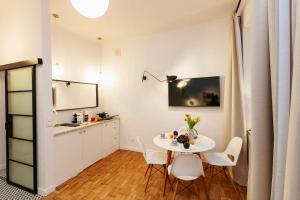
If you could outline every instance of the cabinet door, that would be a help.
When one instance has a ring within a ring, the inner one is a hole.
[[[82,145],[81,138],[81,134],[80,130],[75,132],[69,133],[61,135],[55,136],[54,140],[55,142],[55,183],[57,187],[59,185],[71,178],[77,175],[82,169],[81,170],[82,156],[82,151],[81,149]]]
[[[113,143],[112,141],[113,145],[113,146],[117,147],[118,150],[119,146],[119,120],[116,120],[111,122],[112,123],[111,126],[112,135],[113,137],[112,136]]]
[[[108,122],[106,122],[103,126],[103,136],[102,134],[103,140],[103,146],[105,150],[111,149],[112,151],[116,150],[119,146],[119,122],[116,120]]]
[[[101,133],[101,129],[98,128],[98,126],[93,126],[84,130],[82,136],[83,140],[83,167],[86,168],[98,161],[100,159],[99,156],[99,136]]]

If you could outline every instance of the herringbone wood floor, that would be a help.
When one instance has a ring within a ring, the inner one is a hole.
[[[119,150],[106,158],[96,163],[75,177],[62,185],[54,192],[43,199],[45,200],[97,200],[103,199],[108,200],[152,200],[162,199],[168,200],[172,198],[172,193],[168,185],[166,196],[162,197],[164,178],[160,173],[155,174],[150,181],[150,185],[146,194],[144,193],[145,181],[144,174],[147,167],[140,153],[122,150]],[[239,199],[239,197],[232,186],[222,175],[218,175],[214,180],[209,191],[210,197],[211,200],[232,200]],[[176,200],[191,200],[198,199],[191,191],[185,190],[184,192],[178,193]],[[198,192],[200,189],[200,199],[206,200],[204,190],[201,190],[201,185],[198,181]],[[246,188],[238,186],[239,190],[246,200]],[[209,177],[207,177],[207,184],[209,181]]]

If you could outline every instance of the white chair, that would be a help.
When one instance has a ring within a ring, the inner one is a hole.
[[[199,176],[202,181],[205,192],[207,199],[209,199],[209,195],[207,190],[205,181],[204,176],[204,172],[201,159],[200,159],[198,155],[192,154],[181,154],[175,158],[172,164],[173,165],[168,166],[168,173],[173,175],[175,178],[175,189],[173,195],[173,200],[176,198],[177,191],[178,189],[178,185],[180,180],[185,181],[191,181],[192,183],[188,186],[184,188],[184,190],[193,185],[194,181],[198,179],[199,178]],[[200,192],[198,192],[199,197],[200,196]]]
[[[217,175],[221,173],[223,173],[226,178],[230,181],[238,195],[242,198],[240,193],[237,189],[228,170],[228,167],[232,167],[236,166],[240,153],[242,146],[242,139],[240,137],[236,137],[232,138],[224,152],[205,153],[203,154],[204,158],[204,162],[206,162],[210,165],[209,167],[211,171],[211,179],[209,185],[209,189],[213,178]],[[220,170],[215,173],[214,174],[215,166],[217,166],[221,168],[221,170]]]
[[[140,150],[142,153],[146,163],[147,163],[148,166],[146,171],[145,173],[145,177],[147,176],[149,169],[150,171],[150,172],[148,176],[145,188],[145,194],[146,192],[148,187],[149,181],[152,175],[153,175],[157,172],[159,172],[165,175],[166,177],[164,185],[164,193],[162,194],[165,194],[166,184],[168,178],[170,185],[171,185],[168,174],[167,173],[167,156],[166,152],[159,151],[148,149],[146,147],[139,137],[136,138]],[[163,171],[162,171],[154,166],[155,165],[159,165],[163,167]],[[152,173],[153,168],[156,171]]]

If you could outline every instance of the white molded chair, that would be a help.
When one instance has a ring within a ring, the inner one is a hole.
[[[144,144],[141,140],[140,137],[137,137],[136,139],[140,150],[142,153],[146,163],[148,165],[147,169],[145,173],[145,178],[147,175],[149,170],[150,170],[146,184],[145,189],[145,193],[146,193],[151,176],[155,174],[156,172],[160,172],[168,177],[166,177],[164,188],[164,193],[165,195],[166,181],[168,179],[170,183],[170,181],[168,176],[167,175],[167,156],[166,152],[147,149]],[[155,165],[159,165],[163,167],[163,172],[159,169],[154,166]],[[157,171],[152,173],[152,172],[153,169]]]
[[[204,172],[202,162],[198,155],[192,154],[181,154],[175,158],[172,164],[168,168],[168,173],[173,175],[175,178],[175,188],[173,196],[173,200],[176,198],[176,194],[178,189],[178,185],[180,180],[185,181],[192,181],[191,186],[195,180],[196,180],[200,177],[202,181],[207,199],[209,199],[209,195],[207,190],[205,181],[204,176]],[[198,191],[198,195],[200,196],[200,194]],[[186,189],[187,187],[183,188]]]
[[[235,190],[239,195],[241,198],[241,196],[236,187],[229,172],[226,171],[228,171],[228,167],[232,167],[236,166],[240,153],[242,146],[242,139],[239,137],[236,137],[232,138],[224,152],[220,152],[206,153],[203,154],[204,158],[204,162],[207,162],[210,166],[211,174],[211,178],[209,186],[210,187],[213,177],[223,172],[224,176],[228,179],[229,179]],[[217,166],[221,168],[221,170],[215,173],[214,174],[215,166]]]

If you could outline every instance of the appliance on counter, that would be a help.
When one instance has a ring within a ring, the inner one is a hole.
[[[85,115],[82,113],[75,113],[73,116],[72,124],[73,123],[75,123],[80,124],[84,122],[85,122]]]
[[[111,116],[104,112],[96,114],[103,120],[110,120],[119,115],[115,115]]]
[[[77,116],[76,112],[73,116],[72,122],[73,124],[77,124]]]
[[[109,114],[105,112],[103,112],[96,115],[100,116],[99,117],[103,119],[107,117],[106,116]]]
[[[82,113],[76,113],[73,116],[72,123],[72,125],[73,123],[75,127],[75,124],[83,124],[87,123],[89,119],[89,115]],[[95,122],[103,120],[110,120],[119,115],[115,115],[111,116],[104,112],[103,112],[101,113],[96,114],[97,117],[91,117],[91,122]],[[67,126],[69,126],[69,124],[64,125]]]
[[[169,82],[169,106],[174,106],[197,107],[220,107],[220,79],[219,75],[214,77],[195,78],[187,79],[179,79]]]

